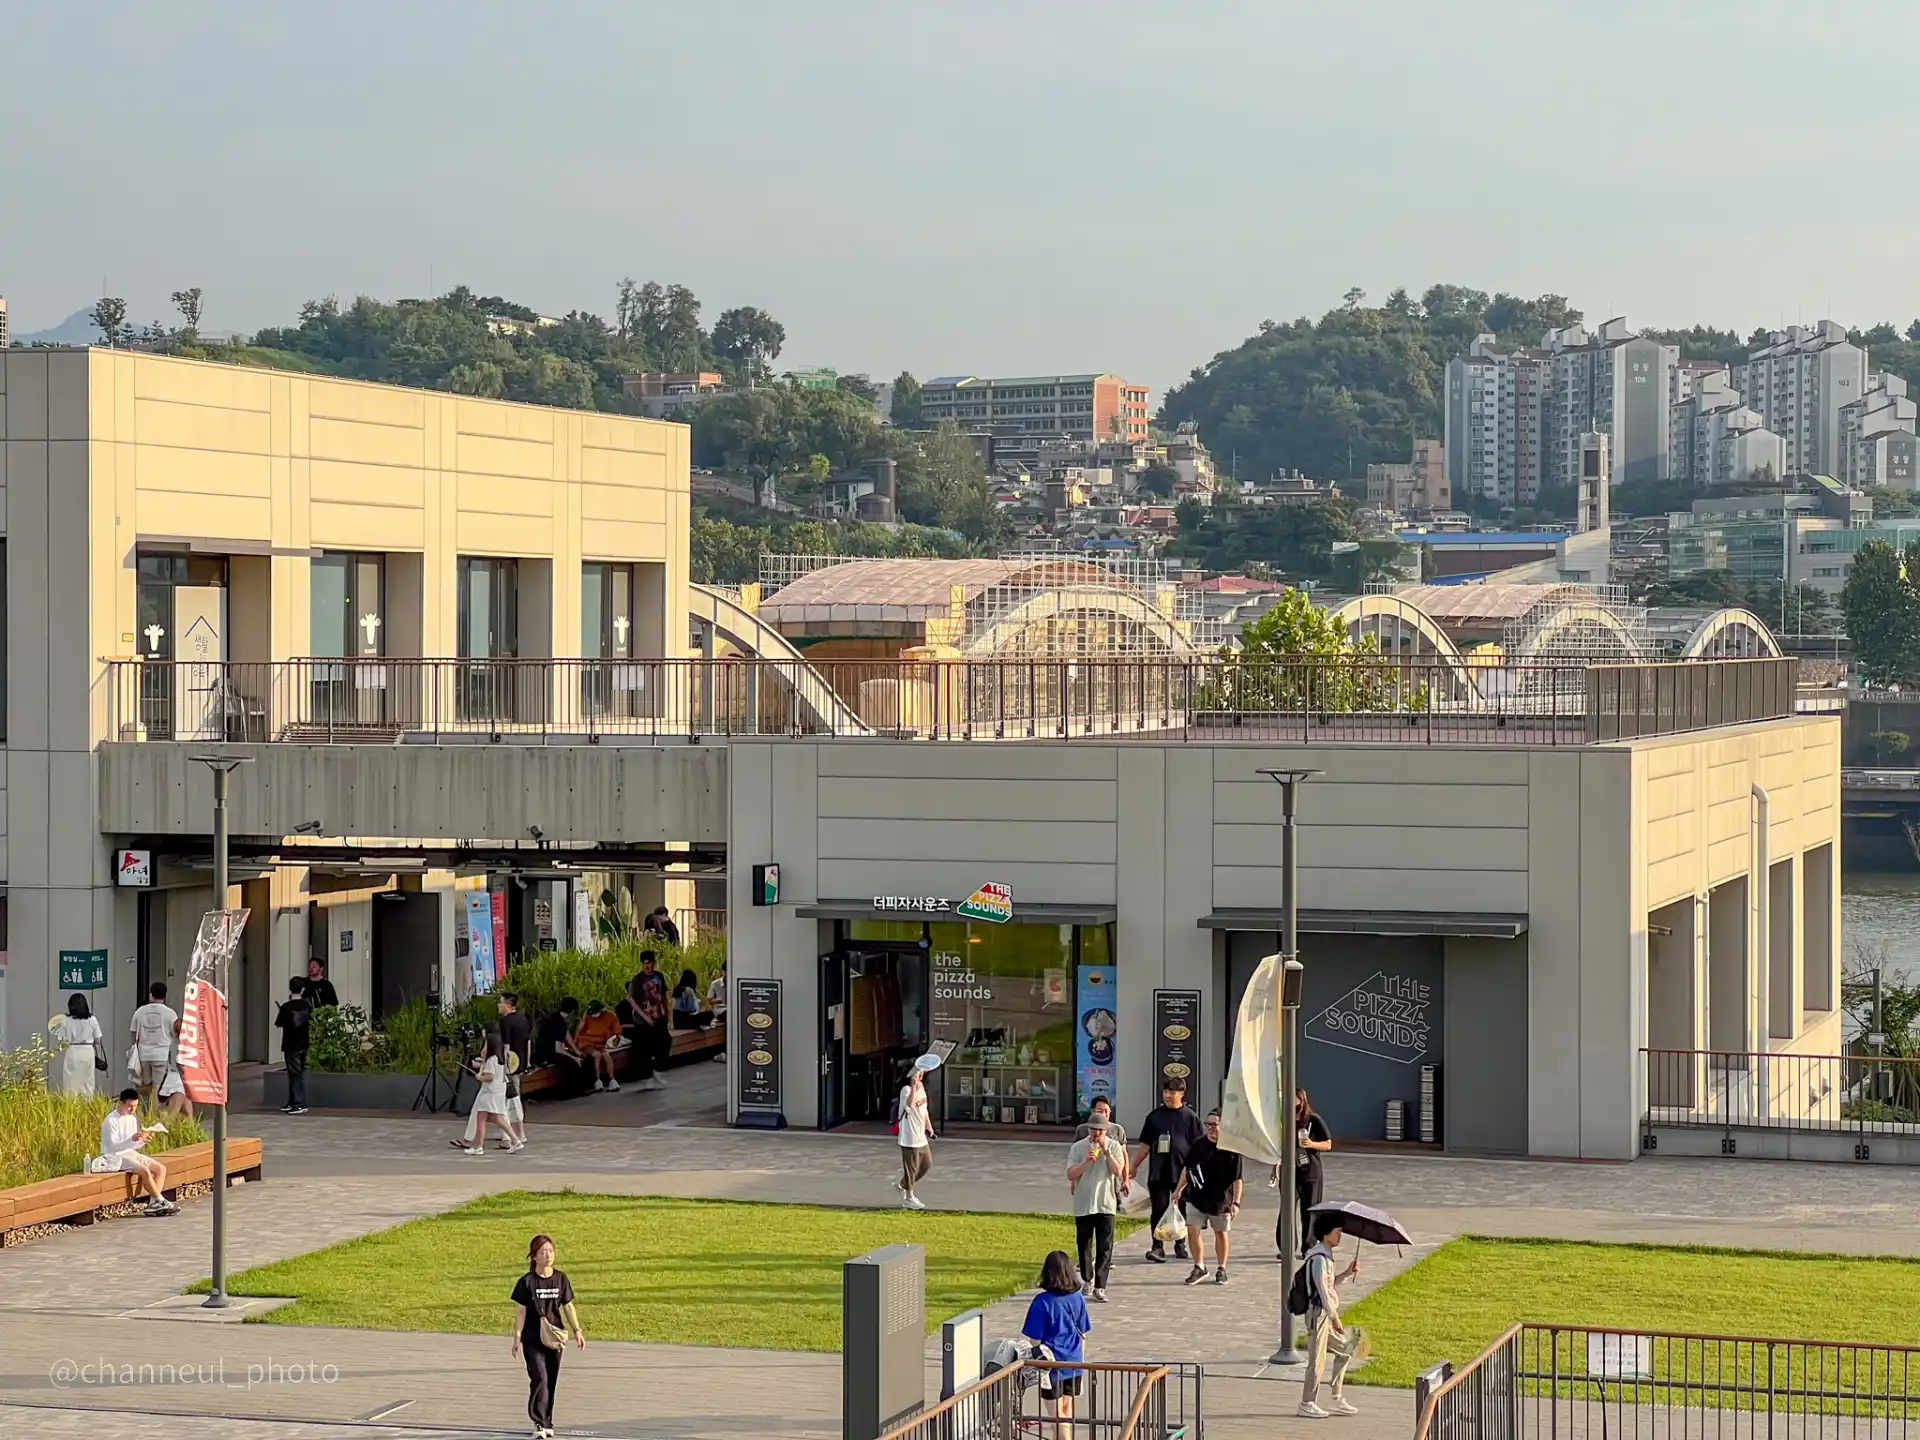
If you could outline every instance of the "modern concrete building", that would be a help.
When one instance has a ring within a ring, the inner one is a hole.
[[[648,373],[627,376],[623,383],[624,391],[640,402],[642,412],[651,418],[671,418],[702,400],[729,392],[723,375],[718,372]]]
[[[1445,482],[1452,499],[1479,496],[1514,505],[1530,503],[1538,493],[1542,436],[1542,386],[1546,374],[1542,357],[1532,351],[1499,352],[1493,335],[1481,335],[1473,341],[1467,354],[1448,363],[1445,400]]]
[[[938,376],[922,386],[920,405],[923,422],[929,426],[950,421],[965,430],[989,434],[1048,436],[1091,441],[1144,440],[1148,437],[1149,387],[1130,384],[1114,373],[1092,374],[988,379],[967,375]]]
[[[0,296],[0,350],[7,349],[10,343],[7,304],[4,296]]]
[[[1447,478],[1445,445],[1438,439],[1419,439],[1414,442],[1411,462],[1403,464],[1369,464],[1367,476],[1367,499],[1369,506],[1407,513],[1445,511],[1451,508],[1451,493]]]
[[[1550,332],[1542,343],[1547,355],[1544,403],[1542,407],[1541,484],[1572,487],[1580,475],[1583,435],[1594,431],[1609,436],[1614,483],[1663,479],[1667,476],[1671,371],[1678,358],[1676,349],[1633,333],[1623,318],[1613,318],[1591,333],[1579,325]]]
[[[1606,434],[1590,432],[1581,437],[1581,452],[1576,493],[1576,523],[1578,533],[1605,531],[1609,528],[1611,477],[1610,439]]]
[[[1844,467],[1838,477],[1854,489],[1894,488],[1912,491],[1920,481],[1920,471],[1916,470],[1916,451],[1920,451],[1920,420],[1904,378],[1887,372],[1870,375],[1864,396],[1840,408],[1840,446]]]
[[[1776,483],[1787,475],[1784,439],[1766,428],[1759,413],[1742,402],[1725,370],[1716,370],[1700,374],[1686,387],[1687,395],[1671,407],[1669,425],[1669,475],[1700,489],[1766,477]]]
[[[1281,789],[1263,771],[1313,766],[1301,796],[1302,1080],[1340,1139],[1381,1139],[1388,1101],[1404,1101],[1413,1131],[1425,1066],[1437,1067],[1439,1144],[1462,1151],[1626,1159],[1637,1154],[1647,1075],[1644,1049],[1831,1052],[1839,1045],[1838,722],[1829,716],[1740,725],[1682,737],[1564,746],[1493,745],[1151,743],[971,744],[736,742],[730,753],[732,974],[782,981],[784,1113],[800,1127],[885,1119],[899,1059],[941,1040],[955,1047],[932,1089],[943,1122],[1018,1131],[1070,1119],[1073,1098],[1105,1087],[1131,1117],[1152,1106],[1167,1017],[1195,1038],[1183,1052],[1203,1104],[1215,1102],[1229,1056],[1229,1025],[1257,959],[1279,947]],[[753,904],[752,865],[780,866],[779,904]],[[1012,920],[967,919],[984,894]]]
[[[1841,411],[1867,393],[1867,352],[1850,341],[1845,327],[1828,319],[1810,327],[1795,326],[1769,333],[1768,343],[1752,353],[1734,376],[1741,397],[1785,443],[1787,470],[1842,477],[1846,466],[1841,446]]]
[[[688,432],[681,426],[113,350],[13,350],[0,355],[0,481],[4,481],[6,636],[4,907],[9,943],[7,1041],[18,1044],[61,1004],[55,964],[60,951],[105,951],[112,981],[95,1000],[110,1038],[123,1033],[138,987],[149,978],[182,982],[197,922],[210,907],[207,772],[191,756],[230,747],[260,757],[236,785],[234,897],[254,913],[234,990],[237,1054],[266,1058],[268,1002],[312,953],[328,959],[343,1000],[371,1007],[453,976],[466,921],[456,888],[503,888],[504,938],[516,946],[563,938],[568,914],[542,886],[565,868],[551,847],[583,828],[608,864],[641,859],[621,824],[570,826],[562,802],[526,776],[527,754],[393,743],[429,715],[454,738],[487,738],[561,711],[625,713],[641,701],[620,662],[688,654]],[[340,733],[368,741],[315,754],[297,741]],[[552,919],[536,934],[532,910],[544,896]],[[121,849],[147,857],[139,866],[116,865]]]

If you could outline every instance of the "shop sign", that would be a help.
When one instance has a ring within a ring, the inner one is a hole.
[[[1200,1060],[1201,991],[1156,989],[1153,994],[1154,1014],[1154,1064],[1161,1083],[1177,1078],[1187,1081],[1190,1090],[1195,1088]]]
[[[947,913],[952,911],[953,905],[947,898],[928,896],[875,896],[871,902],[875,911],[923,913]]]
[[[117,887],[146,888],[152,886],[152,873],[151,852],[147,850],[120,849],[115,854],[115,878]]]
[[[1013,898],[1010,886],[988,881],[955,908],[955,913],[963,918],[997,924],[1009,923],[1013,918]]]
[[[729,1029],[737,1028],[737,1041],[730,1035],[729,1046],[735,1053],[736,1125],[751,1128],[784,1128],[786,1123],[782,1109],[781,1057],[782,1033],[782,982],[775,980],[742,980],[735,981],[736,993],[729,1014]]]
[[[1408,977],[1379,971],[1307,1020],[1303,1030],[1303,1038],[1397,1063],[1415,1064],[1428,1057],[1431,1026],[1432,986]]]
[[[490,895],[486,890],[467,890],[464,895],[468,934],[468,953],[473,991],[476,995],[492,992],[495,980],[494,953]]]
[[[1116,1045],[1117,1041],[1117,971],[1110,965],[1081,966],[1077,973],[1076,1034],[1076,1087],[1078,1112],[1085,1113],[1095,1098],[1117,1099]]]
[[[752,904],[756,907],[776,906],[780,900],[780,867],[776,862],[762,865],[754,865],[751,872],[753,893]]]
[[[59,967],[59,988],[65,990],[100,990],[108,987],[108,953],[105,949],[93,950],[61,950],[58,955]]]

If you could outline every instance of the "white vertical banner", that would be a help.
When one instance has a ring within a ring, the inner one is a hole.
[[[573,948],[588,953],[595,953],[599,950],[598,938],[595,932],[592,913],[593,907],[592,897],[584,883],[576,883],[572,892],[572,916],[571,937]]]
[[[1283,1124],[1292,1123],[1281,1097],[1283,1019],[1277,994],[1282,956],[1269,954],[1260,961],[1242,996],[1234,1034],[1234,1044],[1221,1104],[1221,1146],[1259,1163],[1276,1165],[1282,1162]]]

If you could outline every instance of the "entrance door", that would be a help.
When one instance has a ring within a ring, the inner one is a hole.
[[[821,1129],[849,1122],[886,1121],[907,1066],[927,1049],[926,952],[916,946],[866,943],[822,957],[820,1033],[821,1037]]]
[[[819,1011],[818,1030],[821,1051],[820,1074],[819,1129],[828,1130],[845,1123],[845,991],[846,969],[843,957],[834,954],[820,957]]]

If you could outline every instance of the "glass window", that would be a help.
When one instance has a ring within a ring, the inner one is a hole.
[[[459,655],[463,658],[513,658],[517,656],[517,560],[463,557],[459,562],[459,611],[458,629]]]
[[[311,654],[318,657],[343,657],[351,653],[347,648],[349,629],[349,557],[342,555],[323,555],[310,561],[310,622]]]
[[[633,645],[634,566],[627,564],[587,562],[582,564],[582,620],[581,657],[588,659],[623,659],[631,656]]]

